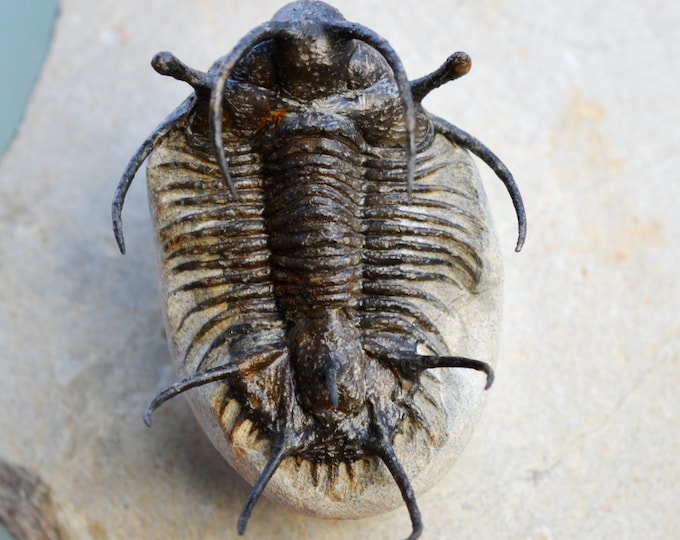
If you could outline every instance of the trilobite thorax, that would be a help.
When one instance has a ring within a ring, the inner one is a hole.
[[[264,437],[282,423],[304,430],[318,430],[316,438],[331,444],[332,437],[303,413],[323,401],[328,415],[355,410],[364,429],[368,421],[365,409],[352,409],[353,402],[367,398],[365,385],[370,385],[371,397],[388,409],[393,423],[406,421],[420,427],[419,436],[435,447],[445,444],[447,427],[438,393],[439,379],[457,375],[424,373],[425,383],[419,387],[379,360],[381,353],[392,348],[448,354],[449,347],[443,334],[451,330],[440,322],[452,318],[458,324],[456,295],[470,295],[481,277],[488,240],[474,169],[468,155],[432,133],[422,140],[413,192],[410,196],[403,181],[404,159],[396,149],[343,150],[342,159],[313,145],[298,154],[284,155],[295,146],[287,145],[266,157],[249,145],[230,140],[228,157],[239,195],[236,201],[231,200],[209,150],[201,155],[199,143],[187,154],[187,143],[195,142],[195,134],[188,130],[176,133],[153,155],[149,172],[151,198],[163,248],[162,264],[167,285],[167,314],[173,342],[188,374],[223,363],[225,357],[237,359],[244,364],[240,377],[223,384],[225,401],[215,406],[223,409],[233,397],[243,406],[238,420],[225,427],[228,432],[250,418]],[[363,371],[340,377],[337,409],[332,405],[324,370],[301,372],[320,390],[316,403],[297,392],[297,387],[310,381],[296,379],[296,361],[303,358],[323,359],[334,362],[334,355],[344,355],[344,369]],[[315,142],[335,148],[351,143],[337,141],[326,131]],[[360,456],[361,450],[338,438],[331,456],[340,449]],[[309,455],[328,457],[328,444],[323,444]],[[439,295],[441,281],[447,282],[448,298]],[[470,181],[452,185],[451,178],[470,177]],[[313,182],[300,182],[306,170]],[[309,271],[300,273],[290,269],[307,266]],[[330,201],[310,209],[310,202]],[[303,165],[293,166],[294,159],[303,159]],[[342,387],[344,379],[357,386]],[[339,438],[337,426],[328,430]],[[459,339],[460,351],[469,346]],[[306,199],[306,207],[294,203]]]

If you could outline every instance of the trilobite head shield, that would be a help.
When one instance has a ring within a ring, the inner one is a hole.
[[[488,388],[494,376],[487,362],[452,355],[436,321],[451,309],[431,291],[433,283],[445,283],[457,291],[475,295],[482,273],[487,230],[465,197],[477,197],[474,184],[464,177],[464,187],[455,186],[456,163],[468,158],[460,147],[470,150],[491,166],[508,188],[520,222],[517,250],[522,246],[526,229],[522,201],[511,174],[492,152],[470,135],[423,110],[419,103],[429,91],[468,72],[471,60],[463,53],[455,53],[434,73],[409,83],[397,54],[385,40],[367,28],[346,21],[336,9],[319,1],[298,1],[283,7],[271,21],[253,29],[205,73],[190,69],[169,53],[159,53],[151,63],[157,71],[190,83],[196,91],[141,145],[122,177],[113,203],[114,233],[123,252],[121,212],[124,197],[137,169],[154,149],[167,151],[149,173],[150,190],[169,296],[183,299],[168,310],[168,327],[187,377],[154,397],[144,419],[163,402],[189,389],[221,381],[222,403],[237,402],[240,410],[223,435],[229,440],[239,422],[250,422],[259,436],[270,442],[270,451],[238,522],[242,533],[256,501],[284,459],[290,456],[316,464],[351,464],[365,459],[384,463],[399,488],[413,522],[412,539],[420,534],[422,523],[411,484],[394,450],[396,435],[424,441],[436,438],[432,423],[420,409],[438,400],[421,385],[421,374],[434,367],[467,368],[486,372]],[[173,168],[182,181],[174,184],[157,172]],[[186,178],[196,177],[199,188],[187,187]],[[215,405],[221,419],[228,405]]]
[[[347,65],[356,47],[354,40],[368,44],[381,54],[391,69],[404,107],[404,122],[406,134],[407,168],[407,186],[412,187],[415,152],[415,108],[409,83],[400,60],[389,44],[374,32],[355,23],[348,23],[337,10],[322,2],[314,1],[300,1],[288,5],[281,9],[271,21],[256,28],[243,38],[230,53],[215,63],[209,72],[215,74],[214,84],[212,88],[211,107],[212,130],[219,166],[230,187],[234,191],[221,139],[224,86],[239,62],[258,45],[268,42],[272,45],[271,60],[274,65],[280,89],[303,101],[309,101],[320,97],[335,96],[348,88]]]

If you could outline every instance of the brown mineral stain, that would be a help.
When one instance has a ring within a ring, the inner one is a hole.
[[[606,261],[607,263],[616,265],[623,264],[629,261],[631,256],[630,252],[626,250],[618,250],[606,256]]]
[[[605,262],[614,265],[620,265],[628,262],[635,257],[637,252],[647,247],[653,247],[660,246],[663,242],[663,227],[658,221],[654,220],[642,221],[638,219],[633,219],[631,224],[618,230],[612,237],[614,239],[612,248],[615,248],[605,255]]]
[[[647,250],[662,247],[665,242],[663,225],[658,221],[645,216],[634,215],[632,208],[629,213],[624,210],[623,215],[603,222],[599,221],[588,226],[587,234],[582,237],[576,245],[576,252],[582,254],[611,265],[623,265],[641,257]]]
[[[261,118],[258,124],[257,133],[261,132],[263,129],[272,124],[277,125],[283,121],[287,114],[287,109],[278,109],[271,111],[270,116],[262,119]]]
[[[101,523],[94,521],[90,521],[88,529],[89,534],[91,535],[90,538],[95,539],[104,539],[108,537],[105,530]]]
[[[638,238],[656,246],[661,245],[663,238],[663,227],[661,223],[655,220],[649,220],[651,221],[636,224],[635,230],[635,234]]]
[[[624,170],[626,162],[624,157],[614,155],[603,125],[607,118],[607,110],[604,105],[586,97],[578,91],[573,91],[567,98],[560,120],[552,139],[553,144],[559,153],[566,156],[571,156],[574,160],[573,166],[565,167],[562,172],[566,176],[573,176],[575,167],[580,171],[595,168],[610,174],[619,173]]]

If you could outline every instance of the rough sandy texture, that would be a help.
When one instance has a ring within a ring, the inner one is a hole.
[[[426,526],[425,539],[672,538],[680,531],[677,504],[680,481],[680,406],[675,383],[680,376],[680,283],[678,276],[680,229],[676,206],[680,199],[677,91],[680,81],[676,50],[680,8],[671,4],[645,7],[631,0],[555,4],[433,1],[375,4],[350,0],[336,3],[348,19],[360,21],[386,37],[400,54],[411,78],[429,72],[454,50],[464,49],[474,58],[471,74],[427,98],[425,106],[479,137],[505,159],[521,185],[529,213],[529,236],[523,254],[513,255],[515,221],[507,196],[491,172],[482,169],[505,260],[505,314],[497,379],[474,437],[456,466],[419,500]],[[0,458],[35,472],[51,490],[61,525],[71,538],[230,538],[249,487],[211,447],[183,399],[160,409],[152,430],[145,429],[140,416],[150,394],[176,378],[165,344],[144,183],[141,177],[129,193],[125,216],[128,256],[119,255],[110,231],[109,206],[113,188],[128,157],[156,124],[188,93],[186,87],[156,75],[147,64],[153,53],[167,48],[193,67],[206,68],[250,28],[271,17],[279,2],[155,2],[63,0],[53,46],[18,137],[0,162],[0,354],[4,375],[0,381]],[[248,538],[404,538],[410,530],[406,510],[351,522],[311,519],[262,500],[248,528]]]

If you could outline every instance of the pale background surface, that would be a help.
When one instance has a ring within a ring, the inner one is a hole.
[[[507,161],[522,188],[529,215],[529,234],[523,254],[513,255],[515,224],[511,206],[499,182],[482,167],[506,262],[506,310],[497,380],[474,438],[455,468],[419,501],[429,539],[671,538],[680,535],[680,402],[676,388],[680,379],[679,178],[680,64],[677,47],[680,7],[668,2],[599,1],[549,2],[456,1],[380,2],[346,0],[334,2],[349,20],[359,21],[387,38],[401,56],[412,79],[432,70],[453,50],[466,50],[474,60],[472,73],[426,99],[426,107],[479,137]],[[150,394],[174,379],[164,340],[143,174],[129,192],[125,215],[128,256],[119,255],[110,228],[109,207],[115,184],[132,151],[189,90],[184,85],[156,75],[147,63],[156,51],[167,49],[195,68],[205,69],[249,29],[272,16],[279,1],[201,1],[63,0],[52,47],[17,139],[0,162],[0,366],[0,458],[38,472],[52,489],[64,526],[75,539],[234,538],[237,517],[249,489],[202,436],[183,399],[162,408],[152,431],[143,426],[140,415]],[[256,507],[246,538],[404,538],[410,530],[406,509],[356,522],[311,520],[264,500]]]

